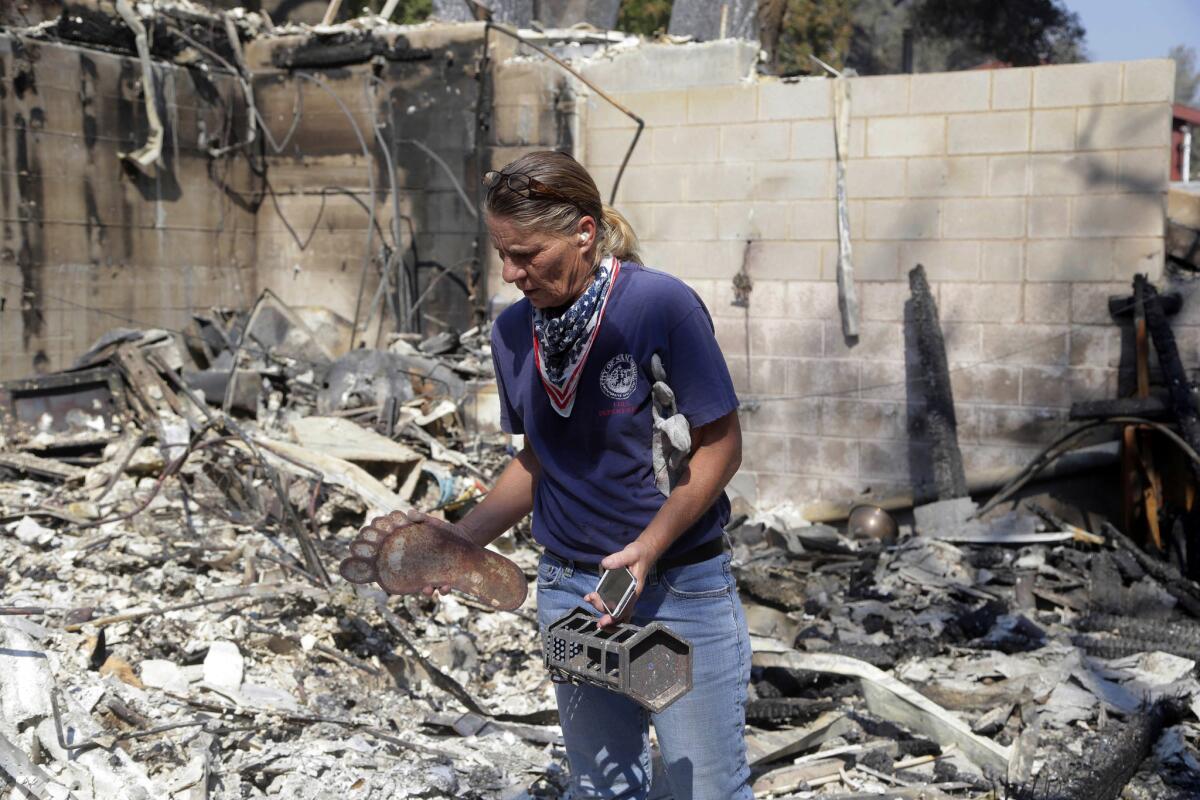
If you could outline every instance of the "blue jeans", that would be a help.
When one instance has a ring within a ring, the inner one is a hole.
[[[651,714],[629,699],[597,686],[556,685],[558,708],[571,772],[570,797],[645,800],[652,778],[648,726],[653,721],[674,800],[721,800],[752,798],[744,737],[744,721],[751,660],[750,643],[743,612],[730,569],[730,556],[725,554],[702,562],[649,573],[631,622],[641,626],[657,620],[693,644],[693,690],[659,714]],[[546,553],[539,563],[537,607],[541,631],[577,606],[591,607],[581,599],[595,588],[598,573]]]

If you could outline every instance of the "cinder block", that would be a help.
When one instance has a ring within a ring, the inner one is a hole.
[[[714,238],[714,234],[719,230],[717,207],[711,204],[689,203],[687,204],[654,205],[651,218],[652,222],[649,228],[648,238],[670,241],[675,240],[693,241],[699,239]]]
[[[899,261],[900,248],[898,242],[853,241],[852,246],[852,263],[857,281],[891,281],[898,279],[900,266]],[[822,249],[822,278],[829,280],[836,279],[838,251],[836,243],[828,243]]]
[[[718,161],[719,139],[720,128],[716,126],[686,126],[655,129],[652,139],[653,162],[663,164],[697,164],[714,163]],[[639,150],[649,149],[639,145]],[[589,152],[589,164],[591,159]]]
[[[952,199],[942,202],[942,236],[948,239],[1008,239],[1024,237],[1025,232],[1025,199]]]
[[[1171,102],[1173,98],[1176,66],[1172,59],[1153,59],[1148,60],[1125,62],[1124,67],[1124,79],[1122,99],[1127,103],[1154,102]]]
[[[908,283],[896,281],[863,281],[859,286],[860,311],[864,320],[903,322],[905,304],[910,297]]]
[[[1071,234],[1071,198],[1063,196],[1052,196],[1048,197],[1029,197],[1028,224],[1028,234],[1030,238],[1068,238]]]
[[[906,438],[906,417],[903,403],[882,401],[869,401],[827,397],[821,399],[821,432],[825,435],[856,438],[861,441],[872,440],[900,440]]]
[[[846,163],[846,189],[848,197],[863,198],[896,198],[905,196],[906,163],[904,159],[852,159]]]
[[[1073,199],[1072,232],[1078,237],[1139,236],[1162,236],[1165,218],[1165,197],[1161,194],[1121,194],[1080,197]]]
[[[788,159],[790,135],[788,123],[776,122],[769,123],[729,124],[721,127],[720,136],[720,156],[723,161],[763,161],[784,160]]]
[[[1145,193],[1166,191],[1170,173],[1170,149],[1161,147],[1141,150],[1123,150],[1118,153],[1119,184],[1126,190]]]
[[[1037,151],[1070,151],[1075,149],[1076,117],[1076,109],[1067,109],[1039,110],[1033,112],[1032,150]]]
[[[745,248],[744,242],[697,239],[665,242],[655,245],[655,255],[662,260],[649,262],[650,266],[659,267],[688,280],[695,278],[728,281],[741,269]],[[715,236],[715,230],[702,232],[706,236]]]
[[[939,236],[940,211],[938,202],[925,200],[900,201],[886,200],[872,200],[866,202],[866,237],[871,240],[893,240],[934,239]]]
[[[872,118],[867,121],[867,154],[872,157],[919,156],[939,155],[945,152],[945,118],[940,116],[898,117]]]
[[[1093,193],[1108,193],[1119,191],[1117,154],[1113,152],[1036,155],[1030,157],[1031,191],[1033,195],[1073,195]]]
[[[753,86],[737,85],[729,86],[694,88],[687,90],[687,118],[689,123],[698,124],[720,124],[743,123],[757,118],[757,87]]]
[[[738,241],[783,240],[788,239],[790,206],[786,203],[746,202],[722,203],[718,208],[718,224],[719,238]]]
[[[836,283],[817,279],[789,281],[786,288],[786,305],[790,310],[793,317],[799,319],[818,319],[823,320],[838,314],[838,291]],[[820,245],[807,243],[800,246],[816,248],[819,252]]]
[[[853,78],[849,79],[850,101],[850,113],[852,117],[875,117],[907,114],[908,110],[909,89],[910,77],[905,75]]]
[[[1169,147],[1171,139],[1171,106],[1162,103],[1154,104],[1107,107],[1095,107],[1080,109],[1076,122],[1077,127],[1076,138],[1080,150],[1128,149],[1143,147]]]
[[[687,96],[685,92],[677,90],[646,92],[618,96],[619,101],[643,119],[648,127],[671,126],[687,124]],[[616,117],[613,127],[630,127],[635,124],[623,113],[601,99],[597,98],[602,105],[606,106]]]
[[[854,396],[859,388],[859,361],[822,358],[807,358],[805,359],[789,359],[787,363],[787,378],[786,391],[788,395],[801,395],[810,397],[823,396]]]
[[[1098,325],[1076,326],[1071,333],[1069,361],[1072,366],[1114,367],[1119,366],[1121,347],[1120,331],[1116,326],[1110,325]]]
[[[747,338],[744,320],[736,317],[721,317],[713,317],[715,334],[721,349],[724,354],[743,356],[747,351]]]
[[[1028,67],[990,70],[992,82],[991,109],[999,110],[1021,109],[1030,107],[1032,92],[1032,80],[1033,70]]]
[[[1020,283],[973,283],[942,283],[940,287],[939,314],[940,318],[947,321],[976,322],[1014,322],[1020,320],[1022,294]]]
[[[968,368],[955,370],[950,375],[953,396],[956,403],[975,403],[984,402],[1005,405],[1009,404],[1016,405],[1020,399],[1020,367],[1011,366],[976,364]]]
[[[777,434],[813,434],[820,430],[819,424],[820,415],[819,400],[810,400],[786,398],[778,400],[769,400],[760,404],[753,412],[743,412],[742,420],[749,430],[771,434],[775,434],[779,438],[788,438]],[[749,394],[760,395],[765,391],[772,392],[778,387],[782,387],[784,383],[760,383],[755,375]],[[766,464],[765,469],[782,472],[786,470],[788,461],[784,460]],[[747,449],[743,443],[743,454]],[[753,359],[757,362],[762,359]]]
[[[619,135],[609,129],[588,130],[586,137],[586,160],[588,165],[603,166],[620,166],[628,151],[630,138]],[[651,150],[643,141],[634,150],[629,160],[630,167],[651,163]],[[525,152],[537,148],[525,148]]]
[[[1111,249],[1113,245],[1110,240],[1055,239],[1051,240],[1030,241],[1027,245],[1027,257],[1026,276],[1029,281],[1049,282],[1106,281],[1111,280]]]
[[[958,72],[919,74],[911,77],[910,94],[910,114],[980,111],[986,111],[989,106],[990,77],[987,71],[960,71]]]
[[[865,400],[889,400],[902,401],[907,400],[909,390],[908,367],[903,361],[861,361],[859,397]]]
[[[1116,279],[1132,279],[1133,275],[1140,273],[1146,274],[1151,281],[1160,281],[1164,271],[1164,257],[1163,238],[1127,238],[1117,239],[1111,248],[1112,266],[1112,277]]]
[[[815,358],[821,356],[823,344],[823,327],[821,321],[788,319],[782,320],[751,320],[750,325],[751,352],[755,355],[776,356],[795,358]]]
[[[947,151],[952,154],[1024,152],[1029,149],[1029,111],[1008,111],[950,117],[947,138]]]
[[[1115,370],[1104,368],[1081,367],[1077,368],[1059,367],[1023,367],[1021,405],[1069,409],[1073,402],[1111,398],[1116,393]]]
[[[975,242],[929,241],[927,242],[903,242],[901,250],[901,268],[904,273],[919,264],[924,264],[930,281],[945,281],[949,280],[968,281],[978,280],[980,272],[980,244]]]
[[[1009,156],[994,156],[988,159],[988,194],[995,196],[1003,196],[1024,195],[1030,193],[1031,167],[1029,157],[1025,155],[1011,155]]]
[[[685,200],[710,199],[696,196],[690,190],[685,197],[685,184],[689,168],[679,165],[666,166],[654,165],[652,166],[641,166],[635,169],[627,169],[623,176],[620,191],[623,197],[628,197],[639,202],[679,202]]]
[[[783,279],[790,281],[804,281],[819,280],[821,273],[821,247],[819,243],[783,241],[755,241],[750,246],[747,257],[747,270],[754,280],[761,278]],[[788,302],[794,318],[803,318],[807,316],[806,310]],[[792,297],[792,286],[809,284],[788,283],[787,296]],[[755,292],[761,293],[756,285]]]
[[[1070,322],[1070,283],[1025,283],[1025,311],[1023,317],[1027,323],[1052,323],[1062,324]]]
[[[753,287],[749,297],[749,314],[758,319],[795,318],[785,304],[786,279],[769,276],[753,270],[753,266],[748,263],[747,268],[753,278]],[[715,288],[718,298],[718,304],[729,311],[731,316],[736,316],[738,312],[744,314],[745,310],[733,305],[735,294],[732,281],[721,281],[716,284]]]
[[[747,163],[713,163],[702,166],[692,165],[677,168],[687,172],[686,198],[681,198],[691,201],[713,201],[746,200],[757,194],[754,172],[754,165]],[[659,169],[676,169],[659,167]]]
[[[831,159],[836,157],[834,126],[831,118],[821,120],[809,120],[791,123],[791,134],[790,157],[794,160],[817,159]]]
[[[1108,298],[1114,296],[1132,296],[1132,288],[1129,283],[1111,282],[1097,282],[1095,283],[1075,283],[1070,286],[1071,298],[1071,321],[1079,325],[1113,326],[1115,323],[1108,310]]]
[[[800,240],[837,240],[836,204],[832,201],[801,201],[792,204],[790,238]]]
[[[886,441],[861,441],[860,446],[860,477],[865,479],[877,478],[909,480],[910,452],[912,445],[906,442]]]
[[[784,474],[774,474],[760,473],[756,475],[758,504],[762,507],[771,507],[783,502],[795,502],[801,498],[830,497],[821,490],[825,481],[815,476],[805,476],[788,473]]]
[[[765,470],[778,469],[783,465],[788,464],[789,437],[776,435],[772,432],[760,432],[756,430],[762,419],[756,412],[747,418],[747,431],[743,433],[742,460],[742,468],[750,470]]]
[[[984,325],[982,333],[983,356],[985,360],[1014,365],[1066,366],[1068,362],[1070,328],[1064,325],[1025,324],[1021,325]]]
[[[804,161],[800,162],[759,162],[753,165],[754,172],[753,197],[760,200],[785,200],[815,198],[828,198],[832,196],[832,163],[828,161]]]
[[[792,438],[789,448],[789,472],[815,474],[823,476],[847,476],[852,477],[858,475],[858,441],[851,438],[833,438],[824,436]]]
[[[1033,105],[1038,108],[1049,107],[1084,106],[1115,103],[1121,100],[1121,64],[1117,62],[1099,62],[1094,63],[1041,67],[1034,70],[1034,86]]]
[[[843,332],[840,315],[833,315],[825,320],[824,354],[826,358],[837,359],[853,359],[867,361],[903,361],[905,345],[902,325],[888,322],[860,321],[858,341],[848,341]]]
[[[758,115],[760,120],[784,120],[829,117],[832,113],[831,89],[832,81],[825,78],[806,78],[795,82],[764,82],[759,84]]]
[[[987,159],[982,157],[956,157],[950,158],[909,159],[908,163],[907,180],[907,193],[912,197],[980,196],[986,194],[987,178]],[[851,161],[849,166],[859,163]]]

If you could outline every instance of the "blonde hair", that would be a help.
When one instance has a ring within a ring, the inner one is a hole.
[[[622,261],[640,262],[637,236],[627,219],[614,208],[604,203],[594,182],[587,170],[568,154],[554,151],[535,151],[522,156],[504,167],[500,172],[506,175],[522,175],[540,182],[554,192],[556,196],[534,190],[528,197],[511,189],[503,179],[489,188],[485,200],[486,214],[509,218],[521,228],[567,236],[573,234],[579,221],[585,216],[592,216],[598,228],[596,251],[597,259],[611,255]]]

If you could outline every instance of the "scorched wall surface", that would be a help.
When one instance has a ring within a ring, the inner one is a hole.
[[[165,127],[162,164],[148,176],[124,166],[119,154],[139,149],[148,133],[138,60],[102,51],[36,41],[0,32],[0,379],[24,377],[70,366],[102,332],[120,326],[183,328],[194,310],[220,305],[243,307],[252,301],[255,217],[251,205],[258,191],[243,158],[209,159],[206,143],[225,141],[245,130],[238,85],[227,75],[154,62],[159,113]]]

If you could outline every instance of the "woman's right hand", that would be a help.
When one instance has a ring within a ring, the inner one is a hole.
[[[464,530],[460,527],[415,508],[404,513],[410,524],[426,524],[463,539],[469,539]],[[451,590],[451,586],[447,584],[435,585],[425,585],[421,590],[422,595],[435,598],[440,594],[448,594]]]

